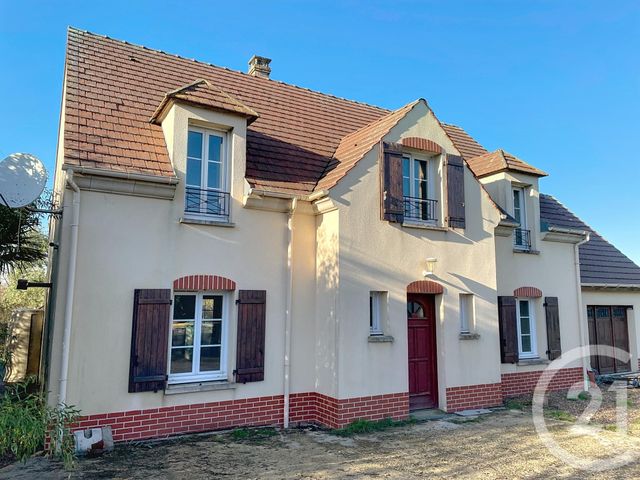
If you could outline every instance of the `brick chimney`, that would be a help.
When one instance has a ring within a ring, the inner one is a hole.
[[[269,78],[271,71],[270,65],[271,59],[265,57],[254,55],[249,62],[249,69],[248,74],[253,76],[265,78]]]

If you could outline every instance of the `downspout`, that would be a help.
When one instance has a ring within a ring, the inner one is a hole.
[[[297,204],[297,198],[291,199],[291,206],[288,213],[287,230],[287,275],[286,298],[285,322],[284,363],[284,405],[283,418],[284,428],[289,428],[290,392],[290,358],[291,350],[292,302],[293,278],[293,220],[294,214]]]
[[[585,330],[586,320],[582,302],[582,300],[580,266],[579,247],[590,240],[590,233],[586,232],[585,238],[581,241],[574,245],[574,257],[576,281],[576,289],[578,308],[579,335],[580,339],[581,347],[588,348],[589,343],[585,337]],[[588,391],[590,386],[590,382],[588,378],[587,372],[590,368],[589,359],[587,355],[583,354],[582,357],[584,391]]]
[[[69,169],[66,173],[66,181],[68,185],[73,191],[73,197],[72,206],[73,212],[71,226],[67,278],[64,317],[64,325],[62,345],[62,355],[60,376],[59,383],[59,405],[63,406],[66,405],[67,388],[67,381],[69,365],[70,345],[72,317],[75,283],[77,253],[78,233],[80,202],[80,190],[73,178],[73,170]]]

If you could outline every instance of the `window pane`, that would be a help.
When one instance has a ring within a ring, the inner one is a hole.
[[[193,348],[173,348],[171,352],[171,370],[170,370],[172,374],[183,373],[192,373]]]
[[[515,209],[519,209],[520,207],[520,193],[518,190],[514,190],[513,193],[514,207]]]
[[[202,321],[201,338],[201,345],[221,345],[221,339],[222,321]]]
[[[189,346],[193,345],[194,331],[194,322],[174,322],[172,326],[172,346]]]
[[[520,315],[524,317],[528,317],[529,315],[529,302],[527,301],[520,301]]]
[[[195,302],[196,298],[195,295],[174,295],[174,311],[173,318],[177,320],[184,320],[182,319],[193,320],[195,317]]]
[[[522,351],[526,353],[530,353],[531,351],[531,337],[528,335],[524,336],[522,336]]]
[[[374,326],[374,324],[373,317],[374,319],[373,310],[373,301],[374,303],[373,295],[370,295],[369,302],[369,310],[370,316],[369,314],[370,320],[370,328],[371,330]]]
[[[403,196],[411,196],[410,189],[410,159],[406,157],[403,157]]]
[[[419,303],[415,302],[408,302],[408,315],[411,317],[415,317],[422,318],[424,317],[424,313],[422,307]]]
[[[214,135],[209,135],[209,143],[208,160],[216,162],[221,162],[221,155],[222,137]]]
[[[185,207],[185,211],[192,212],[200,212],[201,208],[201,204],[202,198],[199,188],[186,187]]]
[[[223,295],[203,295],[202,316],[203,319],[222,319],[222,313]]]
[[[531,333],[530,330],[530,319],[526,317],[522,317],[520,320],[521,325],[521,334],[523,335],[527,335]]]
[[[191,131],[189,131],[188,136],[188,157],[202,158],[202,137],[203,137],[202,133]]]
[[[201,349],[200,358],[200,371],[213,371],[220,370],[220,357],[221,347],[205,347]]]
[[[220,170],[221,164],[213,162],[208,162],[207,186],[210,188],[221,188],[221,174]]]
[[[201,168],[202,162],[199,160],[189,158],[187,161],[187,167],[186,184],[194,186],[201,186]]]

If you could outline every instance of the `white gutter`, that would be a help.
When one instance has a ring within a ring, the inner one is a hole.
[[[174,185],[178,183],[178,180],[176,176],[167,177],[152,175],[116,171],[87,167],[80,167],[76,166],[70,167],[66,165],[63,165],[62,169],[68,172],[103,177],[145,182]]]
[[[576,286],[577,300],[579,316],[578,315],[579,336],[581,345],[584,349],[589,348],[589,342],[587,338],[585,338],[586,329],[584,327],[587,323],[584,312],[582,299],[580,267],[579,247],[590,240],[590,234],[585,231],[585,238],[574,245],[574,255],[576,282]],[[590,382],[586,372],[590,369],[590,356],[586,355],[586,351],[582,354],[583,373],[584,391],[588,391],[590,386]]]
[[[293,275],[293,220],[294,214],[297,204],[297,198],[291,199],[291,206],[288,213],[287,230],[287,276],[286,299],[285,322],[284,331],[285,335],[284,350],[284,410],[283,414],[284,420],[284,428],[289,428],[290,392],[290,365],[291,343],[292,305]]]
[[[66,170],[66,181],[73,191],[72,211],[72,221],[70,227],[70,243],[67,276],[66,294],[64,316],[64,325],[62,345],[62,355],[60,376],[59,383],[59,404],[62,406],[66,405],[67,381],[69,365],[70,343],[75,281],[77,252],[79,218],[80,206],[80,190],[73,178],[74,171],[71,169]]]

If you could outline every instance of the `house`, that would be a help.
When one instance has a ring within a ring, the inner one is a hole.
[[[451,411],[500,405],[505,397],[530,392],[551,360],[588,342],[592,323],[600,340],[600,317],[617,329],[625,325],[629,367],[638,365],[640,269],[552,198],[539,193],[539,180],[547,174],[504,151],[488,152],[460,128],[440,121],[423,98],[391,111],[271,80],[269,59],[254,56],[245,74],[71,28],[69,32],[54,189],[65,214],[51,225],[53,287],[47,315],[45,366],[50,402],[72,404],[82,410],[81,428],[111,425],[116,442],[245,425],[291,425],[308,422],[339,428],[356,419],[404,418],[414,409],[435,408]],[[559,368],[550,386],[560,389],[584,382],[588,358]]]

